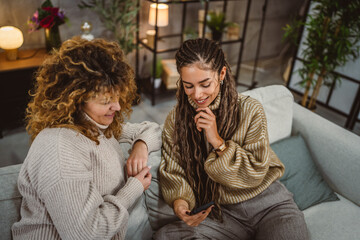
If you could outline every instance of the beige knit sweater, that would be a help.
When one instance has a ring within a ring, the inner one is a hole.
[[[272,182],[281,177],[284,171],[284,167],[269,145],[267,129],[267,123],[263,107],[258,101],[249,97],[239,94],[238,101],[240,105],[240,120],[238,129],[231,139],[225,139],[228,147],[222,156],[218,157],[214,152],[210,152],[205,162],[204,170],[213,181],[220,183],[220,195],[219,204],[235,204],[252,198],[264,191]],[[175,107],[169,114],[165,122],[162,137],[163,144],[162,149],[162,158],[160,168],[160,177],[162,194],[166,202],[171,206],[175,200],[180,198],[187,201],[191,210],[195,205],[195,198],[194,193],[186,179],[184,170],[179,163],[179,153],[174,151],[175,147],[173,142],[175,119]],[[221,95],[220,94],[209,108],[212,110],[219,108]],[[190,104],[196,108],[196,104],[189,99]]]
[[[13,225],[12,230],[14,239],[34,239],[38,240],[45,239],[124,239],[127,227],[129,214],[127,210],[141,195],[144,190],[140,181],[132,176],[125,181],[124,172],[125,160],[118,141],[114,137],[107,139],[103,134],[99,138],[100,144],[98,145],[83,135],[73,130],[65,128],[52,128],[41,131],[35,139],[22,166],[18,180],[19,190],[23,197],[21,208],[21,220]],[[139,139],[143,140],[147,144],[149,152],[160,149],[161,145],[161,130],[157,124],[148,122],[138,124],[125,124],[120,141],[132,144]]]

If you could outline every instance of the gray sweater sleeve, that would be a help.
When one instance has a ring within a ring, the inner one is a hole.
[[[25,199],[26,204],[37,205],[39,214],[43,212],[51,219],[61,239],[109,239],[116,235],[123,239],[126,233],[129,215],[127,209],[140,197],[144,190],[140,181],[135,178],[130,178],[114,192],[102,195],[93,181],[95,169],[91,155],[103,154],[106,161],[106,147],[93,145],[86,137],[79,135],[69,135],[67,131],[61,133],[56,136],[52,133],[33,143],[25,170],[32,187],[28,187],[27,179],[19,178],[22,195],[30,195],[29,189],[37,189],[32,194]],[[107,186],[106,176],[102,176],[100,181],[104,182],[98,186],[103,187]],[[120,169],[112,169],[114,175],[119,174]],[[42,204],[34,203],[35,199],[39,199]],[[98,168],[96,174],[104,174]],[[45,224],[41,232],[47,232]],[[23,215],[27,209],[23,209]],[[52,132],[57,131],[52,128]]]
[[[132,146],[137,140],[141,140],[145,142],[148,148],[149,153],[155,151],[159,150],[161,147],[161,129],[159,125],[159,124],[153,122],[145,121],[146,122],[138,123],[127,123],[123,125],[123,128],[121,136],[119,142],[126,142],[131,144]]]
[[[127,209],[143,190],[141,183],[136,178],[130,178],[124,187],[119,191],[117,195],[111,195],[101,196],[97,190],[90,181],[82,180],[62,180],[56,183],[52,188],[45,192],[42,196],[44,203],[59,234],[62,239],[111,239],[116,233],[124,238],[126,232],[129,215]]]

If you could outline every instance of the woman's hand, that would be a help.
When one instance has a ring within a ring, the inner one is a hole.
[[[209,214],[210,213],[213,206],[211,206],[207,209],[191,216],[188,204],[185,200],[179,199],[178,199],[174,201],[174,211],[177,216],[188,225],[194,227],[199,225],[202,221],[206,219],[206,218]]]
[[[217,128],[216,117],[211,110],[208,107],[204,108],[199,108],[195,110],[198,112],[194,118],[198,131],[200,131],[204,130],[206,135],[207,140],[215,149],[219,147],[223,142],[222,138],[219,136]]]
[[[130,155],[126,163],[127,167],[127,173],[129,177],[132,176],[136,176],[142,169],[146,167],[148,159],[148,152],[147,145],[141,140],[137,140],[134,145]]]
[[[145,167],[134,177],[136,178],[141,182],[144,188],[144,190],[147,190],[149,187],[151,183],[151,178],[152,176],[150,172],[149,172],[151,167]]]

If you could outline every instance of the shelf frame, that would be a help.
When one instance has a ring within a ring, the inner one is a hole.
[[[255,77],[256,77],[256,70],[261,46],[262,36],[266,15],[266,11],[268,0],[264,0],[262,11],[263,11],[260,30],[260,34],[258,40],[254,65],[254,69],[250,86],[249,85],[237,82],[240,75],[240,65],[242,61],[245,43],[247,28],[249,20],[251,6],[252,0],[207,0],[203,1],[197,0],[185,0],[181,1],[177,0],[173,1],[145,0],[137,0],[137,6],[140,10],[140,1],[159,4],[159,3],[170,4],[182,4],[183,6],[182,10],[181,29],[181,33],[177,33],[160,36],[159,32],[159,28],[157,25],[158,9],[156,9],[154,31],[155,29],[155,34],[154,47],[151,47],[144,42],[144,38],[140,38],[139,30],[140,28],[140,11],[137,15],[137,27],[136,40],[137,44],[136,55],[136,77],[138,86],[140,86],[139,63],[139,48],[142,47],[149,51],[153,54],[152,67],[152,75],[150,79],[153,83],[149,92],[150,92],[152,105],[155,105],[155,98],[159,91],[156,91],[154,84],[155,83],[157,55],[160,54],[177,51],[179,47],[168,48],[162,49],[158,49],[158,40],[174,37],[180,37],[180,41],[183,42],[183,32],[184,32],[188,5],[192,3],[198,3],[203,2],[204,15],[203,26],[203,33],[205,33],[206,25],[206,16],[209,10],[209,4],[213,2],[223,2],[223,8],[222,10],[226,18],[228,2],[246,1],[246,9],[241,36],[238,39],[232,40],[219,41],[221,45],[240,43],[238,58],[236,64],[236,72],[234,76],[237,86],[244,86],[250,89],[255,88],[257,84]],[[206,35],[202,34],[203,39]]]

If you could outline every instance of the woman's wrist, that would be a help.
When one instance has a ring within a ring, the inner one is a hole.
[[[138,140],[137,139],[133,145],[133,149],[137,148],[135,147],[140,147],[144,149],[146,149],[147,153],[148,152],[148,148],[147,145],[143,140],[139,139]]]
[[[216,149],[220,149],[218,148],[223,145],[225,142],[225,140],[220,137],[219,137],[215,143],[213,145],[214,150]]]
[[[176,199],[173,203],[173,207],[174,209],[178,207],[183,206],[187,208],[189,208],[189,204],[187,203],[188,202],[182,199]]]
[[[221,139],[222,140],[220,145],[217,145],[219,146],[213,149],[215,150],[213,150],[216,154],[217,156],[221,156],[226,149],[227,147],[225,140]]]

